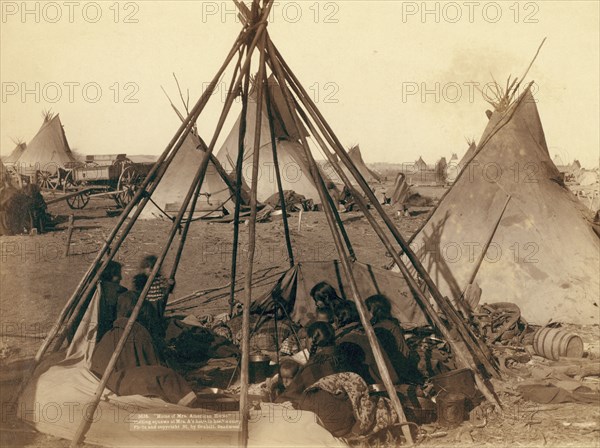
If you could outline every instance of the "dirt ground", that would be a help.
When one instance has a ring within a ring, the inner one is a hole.
[[[60,223],[54,232],[33,236],[0,237],[0,335],[0,372],[6,373],[6,365],[32,356],[95,256],[97,251],[119,218],[106,216],[106,208],[114,206],[110,200],[91,200],[84,210],[72,211],[63,203],[50,205],[50,212],[58,217]],[[421,445],[433,446],[600,446],[600,406],[575,404],[556,405],[547,409],[520,399],[508,389],[501,394],[510,407],[503,417],[491,417],[483,429],[467,423],[455,430],[442,433],[434,427],[424,429],[428,435],[421,437]],[[202,222],[192,225],[178,273],[174,299],[198,290],[224,285],[230,281],[230,272],[233,224]],[[290,217],[291,235],[297,261],[326,260],[335,258],[336,254],[323,212],[303,213],[301,221],[297,212]],[[123,284],[129,288],[142,256],[159,252],[170,227],[169,221],[139,221],[115,258],[124,266]],[[281,219],[257,225],[257,249],[255,271],[271,267],[284,270],[288,265]],[[381,267],[390,261],[374,232],[360,213],[352,212],[342,216],[359,260]],[[0,446],[67,447],[69,442],[36,433],[18,422],[6,420],[2,415]],[[424,221],[428,213],[416,210],[415,216],[398,217],[390,207],[390,213],[402,233],[407,237],[413,234]],[[69,256],[64,256],[68,214],[74,214],[77,228],[74,232]],[[227,310],[227,300],[223,300],[206,305],[205,313],[219,313]],[[581,330],[588,344],[600,339],[598,326]],[[246,255],[248,227],[243,225],[240,232],[242,261]],[[6,395],[15,384],[2,382],[2,397]],[[444,189],[421,193],[438,199]],[[172,258],[168,256],[164,271],[168,274]],[[256,297],[266,290],[264,286],[254,292]],[[243,260],[239,267],[242,275],[245,268]]]

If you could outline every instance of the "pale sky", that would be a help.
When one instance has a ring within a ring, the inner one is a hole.
[[[526,81],[536,80],[538,105],[551,155],[559,154],[566,163],[577,158],[587,167],[599,165],[600,14],[598,1],[486,2],[428,2],[423,17],[423,2],[379,1],[320,1],[276,2],[269,27],[271,37],[346,146],[359,142],[366,162],[410,162],[421,156],[429,163],[457,151],[460,158],[466,149],[465,137],[479,139],[487,121],[484,111],[489,107],[470,83],[487,84],[493,77],[503,85],[509,75],[521,76],[543,38],[548,38]],[[240,29],[230,1],[28,2],[25,12],[21,2],[3,1],[0,37],[2,96],[0,107],[0,151],[4,156],[15,147],[11,139],[31,140],[41,125],[43,108],[60,114],[71,147],[84,154],[121,153],[159,155],[179,125],[161,89],[163,85],[179,107],[181,103],[171,74],[175,71],[183,88],[189,88],[193,104],[221,64]],[[200,130],[207,139],[215,125],[222,102],[217,94],[203,115]]]

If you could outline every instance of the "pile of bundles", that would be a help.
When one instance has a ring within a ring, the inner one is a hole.
[[[286,211],[291,212],[303,210],[304,211],[311,211],[314,207],[314,201],[309,199],[307,200],[305,196],[298,194],[291,190],[283,190]],[[276,193],[264,201],[264,204],[271,207],[275,210],[282,208],[279,193]]]
[[[305,196],[298,194],[291,190],[286,190],[283,192],[286,213],[287,212],[310,211],[315,209],[314,201],[311,199],[306,199]],[[280,197],[279,193],[275,193],[264,201],[264,206],[257,214],[257,222],[268,222],[276,210],[282,210]]]

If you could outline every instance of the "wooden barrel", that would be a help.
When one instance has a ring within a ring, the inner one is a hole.
[[[578,335],[556,328],[544,327],[536,332],[533,339],[533,347],[536,354],[552,360],[557,360],[561,357],[583,358],[583,340]]]

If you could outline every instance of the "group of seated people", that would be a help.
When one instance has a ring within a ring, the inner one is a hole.
[[[361,322],[354,302],[340,298],[332,286],[324,282],[314,286],[310,293],[317,307],[316,319],[305,329],[310,345],[307,363],[302,365],[291,357],[285,358],[280,362],[279,376],[273,383],[272,399],[277,402],[290,402],[298,409],[311,411],[318,415],[323,425],[335,436],[343,436],[351,432],[359,432],[355,426],[366,424],[358,419],[357,403],[368,401],[368,384],[382,384],[382,379],[366,334]],[[417,368],[418,356],[410,351],[398,320],[391,315],[391,303],[387,297],[377,294],[367,298],[365,304],[371,315],[371,323],[380,344],[388,370],[394,384],[416,384],[424,380]],[[388,417],[394,413],[388,401],[384,414]],[[378,408],[367,412],[363,403],[362,412],[378,414]],[[372,421],[374,417],[365,416],[372,426],[377,424]]]
[[[152,283],[119,357],[107,383],[107,388],[119,396],[136,395],[159,397],[168,402],[186,406],[193,405],[197,397],[191,387],[180,374],[166,365],[164,354],[164,345],[165,325],[164,312],[169,290],[169,282],[159,273]],[[140,295],[156,262],[156,257],[151,255],[143,259],[140,272],[133,278],[133,287],[130,291],[120,285],[121,277],[121,264],[114,261],[110,261],[100,278],[100,293],[99,316],[96,339],[97,343],[91,359],[91,370],[98,378],[102,378],[121,338]]]
[[[306,361],[303,366],[291,356],[282,358],[276,380],[271,382],[272,386],[270,399],[275,402],[291,402],[295,408],[313,412],[320,418],[321,424],[336,437],[379,426],[383,427],[394,419],[395,414],[389,402],[370,400],[368,385],[383,383],[369,341],[363,328],[354,302],[339,297],[331,285],[321,282],[310,291],[317,310],[315,320],[305,328],[309,348]],[[170,403],[193,407],[198,404],[197,396],[183,377],[172,368],[173,364],[165,357],[166,349],[165,341],[174,327],[167,327],[164,312],[170,284],[159,274],[149,288],[149,292],[107,382],[107,388],[119,396],[134,395],[158,397]],[[103,273],[100,284],[101,296],[97,343],[91,361],[91,371],[101,379],[121,338],[156,261],[154,256],[144,258],[141,272],[134,277],[132,290],[128,291],[120,285],[121,265],[112,261]],[[371,315],[371,323],[378,339],[392,380],[396,384],[419,383],[422,379],[417,368],[417,357],[411,354],[398,320],[391,315],[391,303],[384,295],[374,295],[366,299],[365,304]]]

